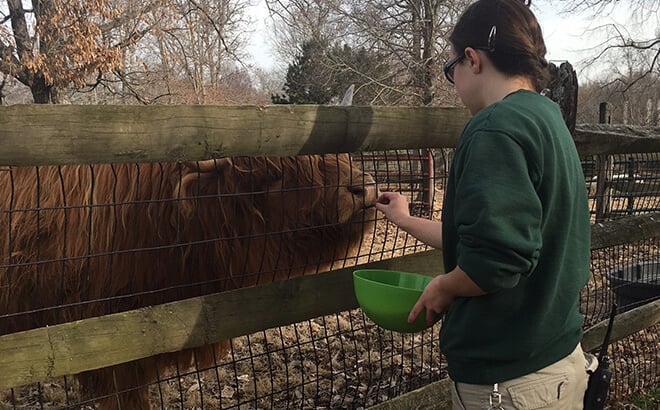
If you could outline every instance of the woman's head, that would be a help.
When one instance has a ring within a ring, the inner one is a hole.
[[[547,68],[548,64],[545,59],[546,49],[541,29],[534,15],[528,6],[530,1],[525,2],[521,0],[479,0],[466,9],[455,26],[449,38],[450,43],[459,56],[463,54],[465,48],[470,47],[484,51],[497,70],[509,76],[523,76],[529,78],[537,91],[541,91],[547,80]]]

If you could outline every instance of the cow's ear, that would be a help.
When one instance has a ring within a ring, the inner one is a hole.
[[[233,163],[230,157],[225,157],[225,158],[205,160],[206,161],[186,161],[182,163],[185,167],[197,172],[205,173],[210,172],[219,172],[223,170],[227,169],[233,165]]]

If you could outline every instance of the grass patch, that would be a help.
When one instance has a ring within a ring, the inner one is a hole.
[[[607,408],[613,410],[617,409],[638,410],[656,410],[660,409],[660,385],[656,385],[632,395],[624,402],[620,402]]]

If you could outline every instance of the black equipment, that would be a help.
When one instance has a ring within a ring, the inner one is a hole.
[[[612,371],[610,368],[610,363],[607,350],[610,342],[610,337],[613,324],[617,311],[617,304],[613,304],[604,341],[601,347],[598,359],[598,365],[595,371],[591,372],[589,376],[588,387],[585,394],[584,401],[584,410],[602,410],[608,395]]]

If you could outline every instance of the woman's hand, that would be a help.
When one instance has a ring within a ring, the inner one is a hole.
[[[375,205],[377,209],[384,213],[386,218],[391,222],[397,225],[401,225],[406,219],[410,217],[409,205],[407,199],[399,193],[395,192],[383,192],[379,197]]]
[[[430,327],[439,319],[441,314],[447,311],[456,298],[461,297],[478,297],[486,293],[458,266],[453,270],[446,274],[441,274],[432,279],[425,288],[417,302],[410,312],[408,319],[408,323],[413,323],[417,317],[422,311],[426,310],[426,322]]]
[[[456,297],[445,288],[444,280],[447,275],[439,275],[434,278],[425,288],[422,294],[410,312],[408,319],[408,323],[412,324],[417,318],[422,311],[426,310],[426,322],[428,326],[432,326],[449,307]]]
[[[399,193],[393,192],[383,192],[379,197],[375,205],[377,209],[384,213],[387,219],[422,242],[438,249],[442,248],[442,227],[441,222],[410,215],[408,200],[404,196]]]

